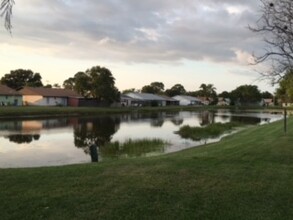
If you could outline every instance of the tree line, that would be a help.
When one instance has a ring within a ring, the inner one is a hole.
[[[156,81],[144,86],[140,89],[133,88],[124,90],[121,93],[115,85],[115,79],[110,70],[104,67],[98,66],[94,66],[86,70],[78,72],[64,81],[62,85],[63,89],[69,89],[74,91],[86,98],[98,100],[96,102],[112,103],[120,100],[120,94],[126,94],[130,92],[136,92],[149,93],[171,97],[179,95],[187,95],[195,97],[203,97],[210,101],[211,104],[216,104],[219,97],[230,99],[231,103],[241,102],[242,104],[249,103],[254,103],[259,101],[263,98],[273,98],[273,94],[267,92],[261,92],[256,85],[242,85],[231,91],[224,91],[218,94],[214,85],[202,83],[197,90],[191,91],[187,91],[182,84],[176,84],[170,88],[165,89],[164,83]],[[13,70],[6,74],[0,79],[0,83],[16,90],[20,90],[25,87],[36,87],[59,88],[62,86],[56,84],[43,84],[41,73],[34,73],[32,70],[18,69],[17,70]],[[293,81],[291,76],[280,81],[280,86],[276,92],[277,98],[281,99],[284,102],[289,102],[293,101]]]

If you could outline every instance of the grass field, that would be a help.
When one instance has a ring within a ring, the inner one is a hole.
[[[133,219],[209,219],[237,220],[274,219],[280,220],[293,219],[293,117],[288,120],[288,133],[284,134],[282,121],[271,124],[248,128],[236,134],[224,138],[221,142],[166,155],[149,158],[128,159],[102,163],[43,168],[23,169],[0,169],[0,206],[1,220],[12,219]]]

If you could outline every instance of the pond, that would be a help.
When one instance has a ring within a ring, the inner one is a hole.
[[[206,111],[191,112],[187,111],[177,112],[136,113],[96,116],[92,116],[60,118],[43,118],[0,119],[0,168],[52,166],[59,165],[94,162],[130,157],[146,157],[178,151],[188,148],[218,141],[221,137],[196,141],[182,138],[174,132],[179,130],[180,127],[185,125],[196,126],[204,126],[216,122],[220,122],[224,123],[233,121],[242,122],[249,124],[258,124],[269,123],[282,118],[280,114],[241,112],[234,113],[227,110],[220,110],[212,112]],[[108,143],[123,142],[131,140],[144,140],[147,139],[161,139],[169,144],[155,148],[153,147],[137,146],[123,149],[120,147],[109,147]]]

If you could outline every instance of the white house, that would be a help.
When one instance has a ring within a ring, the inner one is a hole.
[[[196,105],[201,105],[203,104],[201,100],[197,98],[190,96],[182,95],[178,95],[173,97],[172,98],[179,101],[179,105],[183,106]]]

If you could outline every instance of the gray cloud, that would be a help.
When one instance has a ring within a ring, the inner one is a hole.
[[[22,44],[28,47],[47,48],[56,48],[56,56],[71,57],[89,59],[107,59],[131,62],[174,62],[182,59],[199,60],[207,59],[217,62],[237,62],[235,50],[243,51],[249,53],[256,50],[259,46],[259,40],[247,29],[247,25],[255,22],[257,18],[257,8],[258,2],[254,0],[207,0],[203,1],[195,0],[150,0],[146,1],[128,0],[101,0],[97,1],[87,0],[28,0],[24,1],[16,0],[13,21],[13,33],[15,40],[15,44]]]

